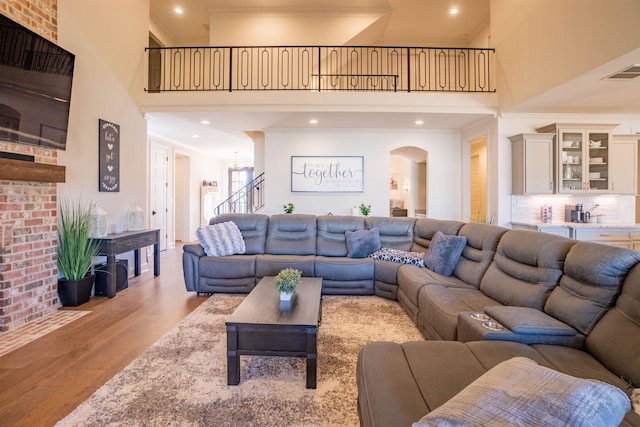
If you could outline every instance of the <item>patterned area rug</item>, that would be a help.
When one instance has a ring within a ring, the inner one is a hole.
[[[358,351],[366,342],[384,340],[400,342],[423,339],[416,327],[398,303],[376,297],[324,296],[322,322],[318,337],[318,389],[305,389],[306,360],[299,358],[241,356],[241,383],[236,386],[227,386],[225,320],[243,300],[244,295],[213,295],[167,334],[97,391],[57,425],[64,426],[322,426],[326,425],[359,426],[356,401],[357,393],[355,371]]]

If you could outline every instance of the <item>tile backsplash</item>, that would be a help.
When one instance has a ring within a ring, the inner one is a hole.
[[[553,216],[551,222],[565,222],[565,205],[583,204],[583,210],[592,212],[592,215],[602,215],[601,222],[626,223],[635,223],[635,214],[636,200],[635,196],[589,195],[538,195],[534,196],[512,196],[511,217],[511,222],[541,222],[541,207],[548,204],[552,207]]]

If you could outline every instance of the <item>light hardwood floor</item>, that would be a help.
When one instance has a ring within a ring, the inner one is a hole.
[[[207,299],[185,290],[181,261],[182,247],[178,244],[176,248],[161,252],[161,275],[154,278],[152,268],[138,277],[129,279],[129,287],[119,292],[115,298],[95,297],[88,303],[76,308],[65,308],[92,312],[0,358],[0,426],[51,426],[64,417],[114,375],[122,369],[203,302]]]

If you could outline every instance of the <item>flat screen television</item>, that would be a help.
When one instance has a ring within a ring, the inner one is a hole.
[[[0,14],[0,140],[64,150],[66,146],[67,131],[75,55],[8,18]]]

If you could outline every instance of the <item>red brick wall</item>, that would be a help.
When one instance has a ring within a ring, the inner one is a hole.
[[[57,194],[57,184],[14,181],[0,181],[0,332],[4,332],[55,311],[58,305],[56,252],[57,236],[57,214],[56,210]],[[57,41],[57,0],[0,0],[0,13],[18,22],[52,41]],[[0,140],[0,151],[29,154],[35,156],[35,161],[40,163],[57,164],[57,151],[7,142]]]

